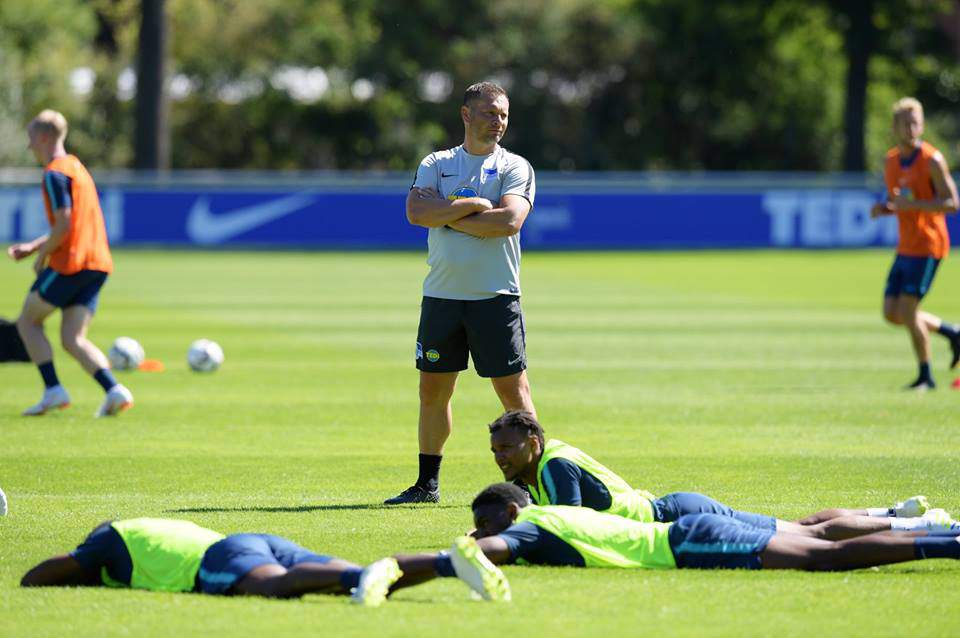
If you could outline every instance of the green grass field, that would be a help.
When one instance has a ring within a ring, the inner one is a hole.
[[[169,368],[163,373],[128,373],[121,378],[136,394],[136,408],[116,419],[93,419],[102,392],[58,347],[55,361],[75,403],[64,412],[32,421],[17,415],[41,394],[40,377],[30,365],[0,365],[0,484],[10,497],[11,513],[0,521],[0,636],[324,635],[328,636],[631,635],[957,635],[960,631],[960,565],[941,560],[839,574],[674,571],[658,572],[507,567],[515,598],[508,607],[471,601],[466,587],[451,578],[401,592],[379,609],[354,608],[341,598],[317,596],[281,601],[96,589],[20,590],[18,579],[34,562],[71,548],[99,521],[144,515],[188,518],[226,533],[255,531],[281,534],[319,551],[366,563],[389,553],[437,550],[472,526],[467,504],[477,490],[501,477],[489,453],[485,426],[501,409],[488,382],[466,372],[454,398],[455,430],[446,450],[440,507],[380,508],[378,503],[410,484],[416,473],[417,374],[412,363],[425,255],[401,253],[120,252],[90,336],[105,350],[116,336],[132,335]],[[890,252],[532,253],[524,257],[524,301],[533,396],[548,434],[580,446],[636,485],[656,492],[701,491],[742,509],[795,518],[826,506],[882,506],[919,492],[951,511],[960,511],[960,468],[957,451],[960,393],[951,390],[946,342],[934,336],[935,394],[914,395],[898,391],[916,373],[906,332],[883,325],[879,309]],[[960,264],[945,262],[925,307],[960,321]],[[227,352],[224,368],[210,376],[187,370],[185,348],[198,337],[215,338]],[[30,282],[29,266],[6,263],[0,282],[0,315],[13,317]]]

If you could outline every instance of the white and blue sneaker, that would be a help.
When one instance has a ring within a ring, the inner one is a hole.
[[[921,518],[925,523],[924,528],[928,534],[933,536],[942,535],[955,536],[960,534],[960,523],[954,520],[945,510],[937,508],[928,510]]]
[[[902,502],[897,503],[890,508],[896,517],[901,518],[912,518],[921,517],[931,509],[926,497],[922,495],[918,495],[909,498]]]
[[[28,408],[22,412],[22,416],[39,416],[56,409],[64,409],[70,405],[70,399],[69,395],[63,386],[58,384],[58,385],[45,389],[43,396],[40,402]]]
[[[95,414],[95,417],[114,416],[134,405],[133,396],[129,389],[121,384],[117,384],[108,391],[104,400],[100,407]]]
[[[450,557],[457,577],[464,582],[477,594],[485,600],[507,602],[511,600],[511,592],[509,583],[504,573],[488,559],[477,544],[476,539],[470,536],[457,537],[449,552]]]
[[[351,602],[369,607],[378,607],[385,601],[391,587],[403,574],[396,560],[391,557],[387,557],[370,564],[362,571],[357,588],[352,589]]]

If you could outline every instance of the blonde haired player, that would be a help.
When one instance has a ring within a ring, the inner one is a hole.
[[[104,221],[95,184],[89,173],[77,157],[66,152],[64,144],[68,129],[64,115],[52,110],[43,110],[27,126],[30,150],[44,167],[42,191],[51,232],[31,241],[13,244],[7,254],[17,262],[36,253],[33,267],[37,277],[23,304],[17,327],[31,360],[37,365],[45,386],[41,401],[22,412],[26,416],[36,416],[69,406],[70,399],[66,389],[61,385],[54,368],[52,348],[44,333],[43,322],[59,307],[62,313],[61,344],[101,386],[107,394],[96,416],[114,415],[133,405],[133,396],[127,388],[117,382],[110,370],[107,357],[85,336],[96,308],[99,292],[113,268]]]
[[[920,391],[935,389],[935,383],[930,370],[930,354],[929,332],[936,331],[949,340],[952,352],[951,369],[960,361],[960,326],[943,321],[938,317],[920,309],[920,302],[929,290],[939,264],[949,253],[949,237],[944,216],[958,211],[957,189],[941,152],[921,138],[924,127],[923,107],[916,99],[907,97],[896,102],[893,107],[893,134],[898,144],[886,154],[885,173],[888,200],[873,206],[872,217],[897,214],[899,225],[899,240],[896,257],[889,273],[884,294],[883,315],[890,324],[905,326],[910,336],[919,367],[918,378],[905,389]]]

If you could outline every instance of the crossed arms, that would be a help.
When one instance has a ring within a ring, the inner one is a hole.
[[[411,224],[429,228],[446,226],[453,229],[479,238],[508,237],[518,233],[530,211],[531,205],[527,199],[519,195],[509,194],[503,196],[497,208],[489,199],[477,197],[449,200],[443,198],[435,189],[413,187],[408,194],[406,202],[406,216]]]

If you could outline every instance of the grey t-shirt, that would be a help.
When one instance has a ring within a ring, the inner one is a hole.
[[[520,233],[507,237],[480,238],[446,227],[428,229],[428,262],[430,270],[423,284],[423,296],[460,300],[478,300],[491,298],[501,294],[520,295],[519,267],[520,263]],[[504,195],[513,194],[525,197],[533,205],[535,194],[535,178],[533,169],[525,159],[498,146],[490,155],[471,155],[461,146],[431,153],[420,163],[413,187],[436,189],[444,197],[451,199],[480,196],[490,200],[496,208]]]

